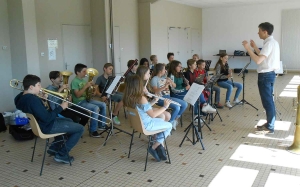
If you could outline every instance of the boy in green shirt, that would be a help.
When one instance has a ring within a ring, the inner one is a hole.
[[[88,82],[83,78],[86,76],[87,72],[87,66],[83,64],[76,64],[74,69],[76,76],[71,82],[71,86],[73,102],[78,105],[94,112],[96,112],[91,114],[90,127],[90,136],[95,138],[99,138],[100,134],[96,131],[98,127],[98,130],[104,130],[108,128],[104,122],[105,122],[106,110],[106,103],[95,100],[90,100],[89,103],[86,99],[86,89],[95,84],[91,81],[92,82]],[[97,120],[91,118],[95,118],[101,121],[102,122],[98,122]],[[95,114],[99,112],[99,115]]]

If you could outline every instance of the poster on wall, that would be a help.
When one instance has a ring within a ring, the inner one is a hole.
[[[57,39],[48,39],[47,44],[48,42],[48,60],[56,60],[56,49],[58,48],[58,44]]]
[[[48,47],[48,56],[49,60],[56,60],[56,48],[50,47]]]

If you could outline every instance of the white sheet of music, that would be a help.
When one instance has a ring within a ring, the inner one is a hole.
[[[205,85],[200,85],[196,83],[193,83],[192,85],[185,96],[183,100],[184,100],[189,103],[189,104],[194,105],[197,100],[205,87],[203,86]]]
[[[121,77],[119,74],[117,77],[116,75],[113,81],[109,87],[106,92],[108,94],[112,94],[113,91],[117,84],[121,78]]]

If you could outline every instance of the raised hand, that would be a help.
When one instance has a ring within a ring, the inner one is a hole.
[[[248,41],[244,40],[242,43],[242,44],[246,50],[250,50],[250,47]]]
[[[252,40],[250,40],[250,46],[253,48],[257,48],[256,43]]]

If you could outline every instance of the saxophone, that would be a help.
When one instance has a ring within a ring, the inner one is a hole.
[[[63,77],[63,84],[68,84],[69,77],[74,73],[67,71],[61,71],[60,73]],[[66,88],[65,89],[64,88],[62,92],[65,93],[67,93],[68,97],[71,93],[70,94],[70,89]]]
[[[297,106],[296,123],[295,126],[296,126],[294,134],[294,140],[292,145],[287,148],[288,150],[289,151],[296,154],[300,154],[300,86],[298,86],[297,93],[297,97],[298,101]]]
[[[99,74],[97,70],[93,68],[88,68],[87,71],[88,78],[88,82],[94,81],[93,80],[93,78]],[[96,90],[96,87],[94,85],[90,86],[87,90],[86,88],[86,101],[88,101],[88,103],[91,99],[93,94]]]

